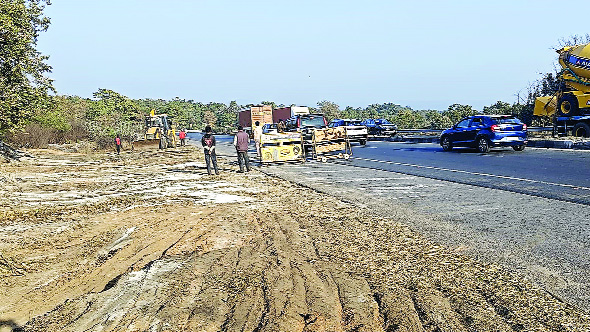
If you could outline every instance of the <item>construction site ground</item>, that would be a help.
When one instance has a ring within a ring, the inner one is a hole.
[[[238,173],[234,158],[220,157],[221,175],[207,176],[201,150],[190,146],[162,151],[125,151],[119,156],[113,153],[82,154],[55,150],[30,150],[31,158],[0,164],[0,294],[0,331],[417,331],[590,331],[589,314],[557,299],[518,274],[492,264],[486,264],[462,255],[460,251],[429,241],[402,222],[414,218],[429,218],[405,209],[395,213],[395,219],[378,216],[359,205],[261,173],[256,167],[250,173]]]

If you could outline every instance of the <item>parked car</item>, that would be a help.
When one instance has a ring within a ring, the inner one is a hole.
[[[300,132],[303,136],[304,140],[311,141],[312,137],[312,133],[315,128],[327,128],[327,121],[323,115],[324,114],[302,114],[300,115],[296,115],[290,118],[285,121],[285,131],[295,131]]]
[[[440,144],[444,151],[449,151],[454,147],[468,147],[475,148],[482,153],[488,153],[491,147],[500,146],[510,146],[516,151],[523,151],[527,143],[527,126],[515,117],[510,115],[481,115],[479,116],[472,116],[464,118],[452,127],[442,132],[440,139]]]
[[[361,122],[361,124],[367,127],[368,133],[370,135],[387,136],[394,137],[397,133],[397,126],[391,123],[385,119],[366,119]]]
[[[276,123],[272,123],[274,124],[264,124],[262,128],[262,133],[265,134],[277,134],[278,132],[278,128]]]
[[[361,120],[351,119],[333,119],[327,127],[346,127],[346,134],[350,142],[358,142],[362,145],[366,145],[368,134],[367,127],[361,124]]]

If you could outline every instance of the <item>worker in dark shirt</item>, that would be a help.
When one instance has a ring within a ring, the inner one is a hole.
[[[248,173],[250,170],[250,166],[248,154],[248,146],[250,142],[249,135],[244,131],[242,126],[238,126],[238,133],[234,137],[234,145],[236,149],[238,156],[238,163],[240,168],[240,172],[244,172],[244,165]]]
[[[211,167],[211,163],[213,164],[213,168],[217,176],[219,174],[216,157],[215,146],[216,143],[215,138],[212,133],[212,130],[210,126],[205,126],[205,135],[202,136],[201,142],[204,149],[205,159],[207,167],[207,171],[209,175],[212,175]]]

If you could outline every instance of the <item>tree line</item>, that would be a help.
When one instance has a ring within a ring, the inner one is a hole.
[[[178,97],[170,100],[156,99],[132,99],[112,90],[100,89],[90,98],[57,95],[50,97],[44,108],[33,111],[30,116],[21,126],[5,133],[6,138],[20,146],[41,147],[51,144],[68,143],[84,140],[89,140],[97,143],[101,146],[108,146],[116,134],[129,138],[144,132],[144,118],[154,109],[158,114],[165,113],[177,127],[192,130],[201,130],[207,125],[211,125],[216,133],[228,133],[236,131],[238,111],[249,108],[253,104],[239,105],[235,100],[228,103],[212,102],[206,103],[184,99]],[[526,104],[511,104],[499,101],[478,111],[469,105],[453,104],[443,111],[433,110],[414,110],[407,106],[402,106],[393,103],[373,104],[363,108],[359,107],[355,108],[349,106],[342,108],[334,102],[325,100],[317,103],[310,111],[324,114],[328,120],[340,118],[366,119],[371,118],[384,118],[404,129],[415,129],[419,128],[436,129],[447,128],[464,117],[480,113],[489,114],[513,114],[522,119],[531,119],[532,107]],[[260,104],[266,104],[275,107],[286,106],[263,100]]]
[[[239,105],[235,100],[228,103],[212,102],[205,103],[177,97],[171,100],[155,99],[132,99],[110,89],[98,89],[90,99],[77,96],[56,95],[51,79],[46,76],[53,69],[44,62],[49,58],[36,50],[38,36],[50,26],[50,19],[42,15],[48,0],[2,0],[0,4],[0,140],[4,139],[21,146],[39,147],[52,143],[63,143],[90,140],[104,146],[111,143],[116,134],[129,137],[143,130],[143,119],[152,109],[170,116],[178,127],[189,129],[202,129],[208,123],[216,132],[230,132],[235,130],[238,112],[253,105]],[[490,114],[513,114],[529,125],[545,125],[550,119],[533,119],[535,97],[550,95],[559,89],[561,84],[556,73],[546,73],[527,88],[527,92],[514,103],[499,101],[478,111],[469,105],[453,104],[445,110],[415,110],[408,106],[402,106],[394,103],[374,104],[363,107],[340,106],[333,102],[324,100],[311,107],[311,111],[325,114],[328,120],[336,118],[353,118],[357,119],[384,118],[404,129],[426,128],[431,129],[442,129],[447,128],[464,117],[479,113]],[[586,35],[559,41],[560,46],[589,42],[590,37]],[[275,107],[287,106],[270,101],[260,102]]]

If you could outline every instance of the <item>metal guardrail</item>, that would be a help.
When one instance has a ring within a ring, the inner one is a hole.
[[[542,132],[546,131],[553,132],[553,127],[530,127],[526,130],[528,131],[535,132]]]
[[[438,134],[442,133],[443,130],[435,129],[399,129],[397,130],[398,134],[431,134]],[[543,132],[547,131],[551,132],[553,131],[553,127],[529,127],[528,126],[527,131],[532,132]]]
[[[438,134],[442,133],[443,130],[435,129],[398,129],[397,132],[398,134],[402,134],[406,133],[408,134],[427,133],[434,133]]]

